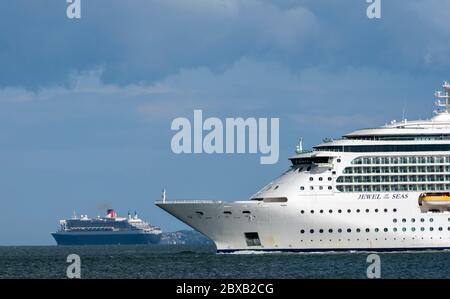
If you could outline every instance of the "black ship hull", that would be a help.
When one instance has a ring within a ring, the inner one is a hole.
[[[139,245],[158,244],[161,238],[161,234],[144,234],[114,233],[107,234],[85,233],[51,233],[58,245]]]

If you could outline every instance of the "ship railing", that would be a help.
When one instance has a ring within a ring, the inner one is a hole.
[[[219,204],[223,202],[219,200],[163,200],[155,201],[155,204]]]

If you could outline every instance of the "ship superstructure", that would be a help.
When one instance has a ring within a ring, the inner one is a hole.
[[[127,217],[119,217],[113,209],[109,209],[105,217],[90,218],[86,215],[76,216],[75,213],[72,219],[60,220],[60,229],[52,234],[58,245],[79,245],[134,244],[155,244],[159,243],[161,236],[161,229],[146,222],[139,218],[136,212],[133,217],[129,212]]]
[[[438,110],[431,119],[411,121],[405,119],[399,122],[393,121],[381,127],[357,130],[335,140],[328,139],[306,152],[300,144],[296,153],[291,159],[292,165],[289,170],[271,182],[247,200],[234,202],[216,201],[159,201],[155,204],[213,240],[219,252],[243,250],[298,251],[383,250],[450,249],[450,83],[444,82],[444,92],[436,92]]]

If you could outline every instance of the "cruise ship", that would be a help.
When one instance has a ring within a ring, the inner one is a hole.
[[[292,164],[287,171],[264,187],[248,200],[231,202],[206,200],[171,201],[164,198],[155,204],[161,208],[205,235],[214,241],[218,252],[249,251],[294,251],[309,252],[332,251],[383,251],[445,249],[450,249],[450,83],[444,82],[444,92],[437,92],[437,109],[429,120],[411,120],[392,121],[380,127],[356,130],[338,139],[326,139],[311,150],[303,150],[300,143],[294,156],[289,158]]]
[[[74,214],[73,219],[60,220],[60,226],[58,231],[51,234],[59,245],[120,245],[143,244],[156,244],[160,242],[161,236],[161,229],[157,227],[153,226],[139,218],[136,212],[133,217],[129,212],[127,218],[123,217],[119,217],[113,209],[108,209],[106,217],[88,218],[87,214],[79,217]]]

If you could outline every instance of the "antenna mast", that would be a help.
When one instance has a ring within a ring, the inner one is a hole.
[[[435,97],[438,99],[435,103],[436,107],[440,107],[444,108],[437,111],[435,112],[438,113],[450,113],[450,83],[446,81],[445,81],[442,87],[444,88],[444,92],[438,91],[435,93]]]

